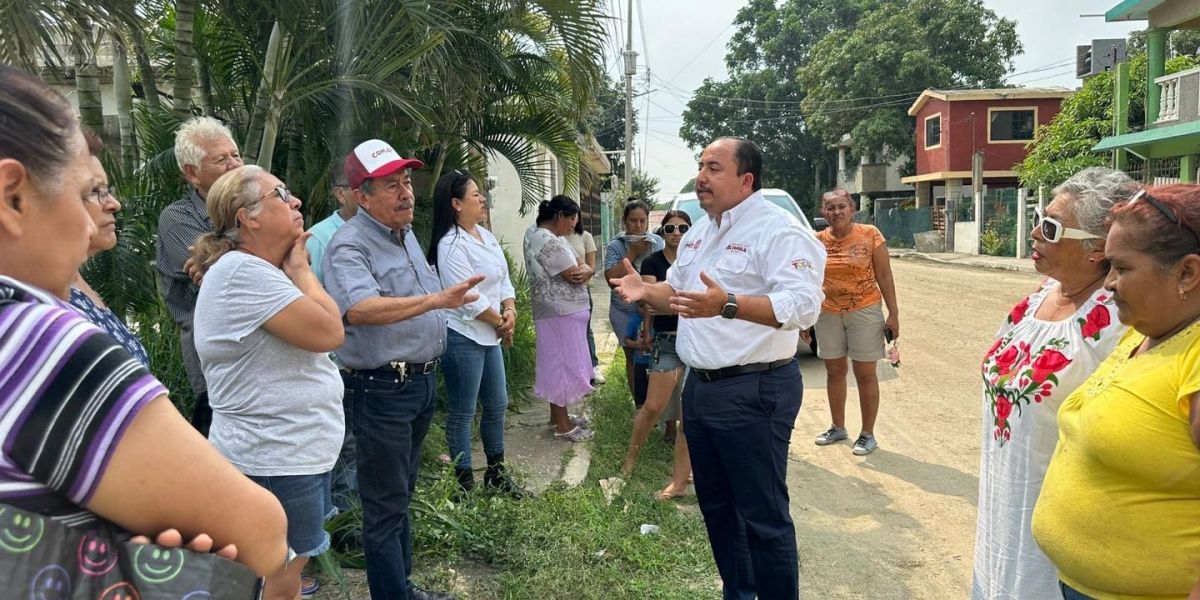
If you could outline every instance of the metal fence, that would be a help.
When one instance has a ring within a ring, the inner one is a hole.
[[[880,199],[875,201],[875,225],[888,241],[889,247],[912,248],[915,244],[914,234],[933,230],[933,223],[931,209],[927,207],[922,208],[904,207],[913,203],[913,199]]]
[[[980,244],[981,253],[990,255],[1015,257],[1018,243],[1017,228],[1018,191],[1014,188],[988,190],[982,202],[982,213],[983,223]]]
[[[1181,162],[1179,158],[1172,158],[1144,160],[1130,154],[1126,171],[1135,181],[1150,185],[1161,185],[1177,183],[1181,180]]]

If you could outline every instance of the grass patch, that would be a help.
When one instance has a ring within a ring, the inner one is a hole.
[[[471,579],[471,598],[539,599],[548,598],[624,598],[685,599],[718,595],[719,581],[699,514],[678,509],[675,504],[655,501],[652,495],[665,484],[671,469],[671,447],[653,436],[641,454],[637,470],[611,505],[606,505],[597,480],[616,474],[626,449],[634,409],[624,383],[624,368],[618,358],[609,370],[608,383],[593,396],[592,405],[596,436],[591,443],[592,462],[586,481],[576,489],[556,484],[534,499],[517,502],[477,493],[470,502],[456,504],[450,501],[454,483],[448,472],[423,479],[413,503],[415,526],[414,549],[417,553],[420,582],[434,589],[446,589],[472,571],[486,570],[486,575]],[[660,526],[660,534],[641,535],[638,529],[643,522]],[[435,468],[423,472],[437,474]]]

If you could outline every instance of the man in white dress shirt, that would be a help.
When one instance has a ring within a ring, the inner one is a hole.
[[[812,233],[761,195],[762,152],[756,144],[743,138],[720,138],[708,146],[701,155],[695,189],[706,215],[684,236],[666,281],[647,285],[628,264],[628,275],[611,281],[626,301],[643,301],[658,311],[675,311],[681,316],[676,347],[684,363],[693,368],[684,388],[683,412],[698,498],[716,563],[724,583],[724,599],[798,599],[798,557],[786,483],[788,445],[801,402],[802,381],[795,355],[799,332],[816,323],[824,296],[822,290],[826,251]]]

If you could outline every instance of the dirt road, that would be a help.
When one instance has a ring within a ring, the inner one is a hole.
[[[813,438],[829,425],[824,369],[816,357],[807,356],[801,361],[806,389],[791,448],[792,460],[788,476],[801,561],[802,598],[957,599],[969,596],[976,508],[980,418],[979,363],[1003,317],[1018,299],[1036,287],[1037,276],[1016,273],[957,268],[916,261],[893,260],[901,311],[902,367],[898,372],[885,362],[880,363],[882,405],[876,433],[880,448],[864,459],[850,454],[850,444],[861,425],[852,377],[847,413],[851,441],[827,447],[814,446]]]

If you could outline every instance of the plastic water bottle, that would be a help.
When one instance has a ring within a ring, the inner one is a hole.
[[[887,347],[887,359],[894,368],[899,368],[901,364],[900,352],[898,348],[898,340],[892,340]]]

